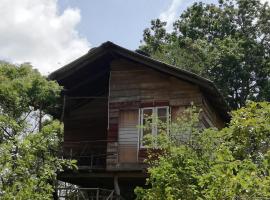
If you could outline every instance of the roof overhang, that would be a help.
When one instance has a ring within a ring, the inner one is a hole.
[[[49,79],[56,80],[61,83],[64,80],[68,80],[73,74],[92,63],[98,60],[109,56],[112,58],[118,56],[120,56],[138,63],[140,63],[153,69],[191,83],[197,85],[202,91],[215,109],[217,109],[222,118],[227,122],[229,121],[230,117],[229,113],[229,108],[224,98],[217,88],[213,82],[196,74],[162,62],[127,49],[108,41],[104,43],[98,47],[92,49],[86,54],[72,62],[59,69],[55,71],[49,75]]]

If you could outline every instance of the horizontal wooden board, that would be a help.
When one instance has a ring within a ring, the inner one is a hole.
[[[110,93],[110,101],[114,102],[117,101],[132,101],[139,100],[137,101],[154,100],[165,100],[185,98],[191,97],[190,98],[197,97],[200,93],[198,87],[185,81],[180,80],[148,68],[127,61],[121,60],[116,60],[111,63],[111,68]]]

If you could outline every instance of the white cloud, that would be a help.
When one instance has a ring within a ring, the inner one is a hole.
[[[159,19],[160,17],[161,21],[163,21],[167,22],[166,28],[168,31],[172,31],[173,27],[173,23],[178,16],[177,13],[178,15],[178,10],[180,6],[183,2],[185,0],[172,0],[171,4],[170,5],[167,10],[166,10],[160,14]]]
[[[63,13],[59,13],[57,5],[57,0],[0,0],[0,16],[1,20],[0,27],[0,59],[4,59],[15,63],[30,62],[34,66],[40,70],[43,74],[47,74],[80,56],[88,51],[90,45],[86,38],[81,37],[76,29],[76,25],[80,22],[80,10],[72,8],[65,9]]]
[[[270,0],[261,0],[262,4],[263,3],[269,2],[267,3],[270,4]]]

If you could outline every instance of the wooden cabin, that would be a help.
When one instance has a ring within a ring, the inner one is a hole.
[[[100,46],[92,49],[85,55],[52,73],[49,78],[57,81],[63,88],[63,106],[62,119],[64,123],[64,136],[63,151],[64,157],[78,159],[78,172],[69,171],[59,174],[60,180],[84,187],[105,188],[119,190],[124,197],[133,192],[135,185],[143,185],[147,175],[143,161],[146,155],[146,149],[142,143],[143,131],[137,126],[143,123],[145,114],[155,114],[161,119],[167,120],[169,116],[173,119],[193,102],[197,106],[203,109],[201,121],[204,127],[213,127],[222,128],[229,119],[228,108],[222,96],[212,82],[195,74],[155,60],[146,55],[131,51],[107,41]],[[157,134],[153,128],[152,134]]]

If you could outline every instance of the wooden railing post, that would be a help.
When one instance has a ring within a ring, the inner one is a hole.
[[[99,200],[99,187],[97,190],[96,196],[96,200]]]
[[[90,164],[91,170],[93,167],[93,155],[91,153],[91,157],[90,160],[91,158]]]

